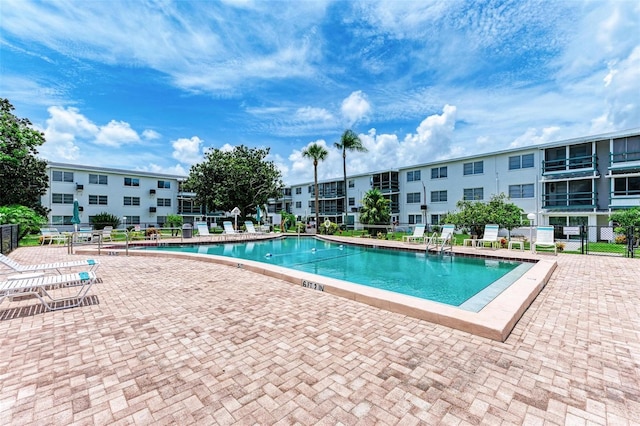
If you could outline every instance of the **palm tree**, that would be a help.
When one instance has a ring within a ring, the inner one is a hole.
[[[316,233],[319,228],[319,198],[318,183],[317,170],[318,162],[324,160],[329,154],[327,150],[322,146],[314,142],[302,151],[302,156],[313,159],[314,171],[314,178],[315,200],[315,221]]]
[[[346,222],[347,206],[347,182],[346,159],[346,151],[352,151],[365,152],[369,151],[362,145],[362,142],[356,133],[349,129],[346,129],[342,135],[340,141],[335,143],[334,146],[340,150],[342,150],[343,157],[344,195],[344,206],[345,220]]]
[[[389,222],[391,217],[389,205],[389,200],[385,198],[381,191],[377,189],[371,189],[366,193],[362,202],[363,205],[361,210],[360,219],[360,223],[372,225],[387,225]],[[368,233],[372,234],[370,229]]]

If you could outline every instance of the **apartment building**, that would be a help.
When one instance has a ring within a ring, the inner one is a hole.
[[[47,167],[47,173],[49,177],[49,188],[41,199],[42,205],[50,209],[48,218],[50,223],[62,229],[72,226],[73,206],[74,200],[78,200],[80,207],[80,218],[83,224],[89,224],[93,216],[102,213],[109,213],[121,218],[122,224],[143,226],[163,224],[169,214],[183,214],[187,220],[196,213],[198,219],[202,216],[200,207],[194,208],[193,195],[181,192],[181,184],[187,177],[182,176],[59,163],[50,162]]]
[[[346,189],[342,177],[318,182],[319,219],[360,228],[359,214],[364,196],[370,189],[377,188],[390,200],[391,222],[406,225],[421,223],[437,226],[445,214],[456,210],[456,203],[461,200],[488,201],[492,195],[503,193],[514,203],[523,209],[523,225],[528,225],[527,214],[535,214],[534,224],[549,224],[557,227],[582,225],[607,226],[610,213],[615,210],[640,206],[640,128],[628,131],[572,139],[543,144],[348,176]],[[184,176],[56,163],[48,163],[50,186],[41,203],[51,209],[48,221],[58,226],[71,226],[74,198],[80,202],[82,223],[89,223],[92,216],[104,212],[127,218],[127,224],[162,225],[168,214],[181,214],[186,222],[201,220],[213,221],[220,212],[210,213],[195,203],[195,194],[183,190]],[[280,198],[270,200],[267,207],[268,222],[279,224],[281,210],[292,214],[302,221],[315,220],[315,186],[313,182],[304,182],[284,189]]]
[[[559,227],[580,225],[601,226],[608,224],[608,217],[613,210],[640,206],[640,129],[572,139],[550,143],[404,167],[349,177],[346,192],[349,213],[344,217],[345,188],[341,178],[319,182],[319,213],[321,221],[328,219],[338,223],[358,224],[358,214],[365,192],[376,187],[390,200],[392,222],[407,224],[423,223],[436,226],[446,213],[454,211],[459,200],[488,201],[492,195],[503,193],[509,196],[510,200],[523,209],[523,224],[528,225],[527,214],[532,213],[536,216],[534,224],[551,224]],[[313,181],[292,186],[291,213],[303,220],[315,215],[315,198]]]

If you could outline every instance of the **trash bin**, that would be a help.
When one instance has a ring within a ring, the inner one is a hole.
[[[192,230],[192,225],[187,223],[188,224],[183,224],[182,229],[182,237],[185,238],[192,238],[192,234],[193,228]]]

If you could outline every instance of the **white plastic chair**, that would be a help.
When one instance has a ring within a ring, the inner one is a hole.
[[[554,252],[557,256],[557,248],[554,237],[554,226],[538,226],[536,233],[536,240],[533,244],[533,249],[534,253],[537,253],[537,248],[540,247],[549,249],[553,249]]]
[[[414,231],[412,235],[407,236],[403,236],[403,242],[413,243],[414,242],[418,243],[419,242],[424,241],[425,225],[423,224],[417,224],[414,229]]]
[[[496,247],[499,243],[499,239],[498,235],[499,229],[499,225],[491,224],[487,224],[485,227],[483,238],[476,240],[476,248],[485,248],[485,244],[490,242],[490,247],[492,248]]]

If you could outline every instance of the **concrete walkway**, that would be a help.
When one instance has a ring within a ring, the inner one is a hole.
[[[44,313],[33,299],[0,304],[0,423],[5,424],[285,424],[390,424],[603,424],[617,425],[640,424],[640,259],[561,255],[552,278],[504,343],[490,340],[231,267],[187,260],[101,255],[98,273],[103,282],[96,284],[84,307]],[[34,247],[15,250],[10,257],[24,263],[72,260],[86,257],[68,255],[64,247]]]

